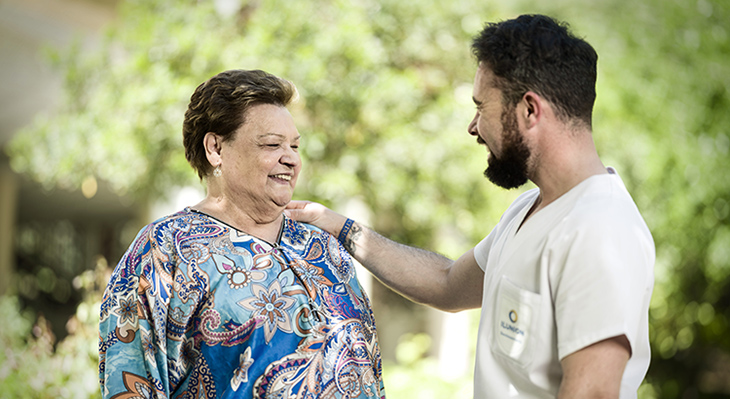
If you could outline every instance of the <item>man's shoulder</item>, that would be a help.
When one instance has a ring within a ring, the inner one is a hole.
[[[582,220],[586,223],[637,222],[643,223],[643,219],[633,199],[621,182],[616,178],[607,176],[602,181],[598,182],[588,189],[577,198],[570,212],[571,216],[577,220]]]
[[[632,198],[624,188],[615,186],[611,190],[599,191],[583,196],[576,201],[563,219],[560,228],[556,229],[555,233],[592,237],[602,242],[608,238],[632,239],[653,244],[653,239],[650,231],[638,208]]]

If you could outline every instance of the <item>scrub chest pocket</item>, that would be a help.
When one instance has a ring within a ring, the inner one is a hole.
[[[515,362],[518,366],[525,367],[531,363],[534,353],[534,341],[533,336],[539,315],[537,314],[540,304],[541,296],[533,292],[520,288],[506,277],[502,276],[498,286],[498,290],[493,317],[492,338],[491,347],[492,351]]]

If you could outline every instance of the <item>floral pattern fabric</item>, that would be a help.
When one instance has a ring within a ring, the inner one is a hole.
[[[241,232],[204,214],[187,209],[154,222],[142,229],[115,269],[103,297],[101,308],[99,352],[99,371],[102,397],[118,399],[152,398],[384,398],[380,354],[373,316],[368,299],[358,282],[350,256],[333,236],[312,226],[299,223],[285,217],[279,242],[272,244]]]

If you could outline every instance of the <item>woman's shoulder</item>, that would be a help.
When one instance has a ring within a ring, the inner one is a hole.
[[[285,215],[284,217],[283,230],[283,238],[295,245],[298,244],[302,244],[310,239],[313,235],[317,236],[325,234],[325,235],[329,234],[313,225],[300,222],[290,218]]]
[[[162,236],[179,235],[182,230],[190,230],[190,226],[195,224],[196,215],[187,208],[174,213],[159,217],[143,226],[138,232],[134,242],[154,240],[154,237],[160,238]]]
[[[332,235],[326,231],[316,226],[309,224],[296,221],[285,216],[284,229],[282,239],[289,247],[306,253],[314,248],[323,253],[329,253],[329,256],[343,256],[336,254],[346,253],[340,242]]]

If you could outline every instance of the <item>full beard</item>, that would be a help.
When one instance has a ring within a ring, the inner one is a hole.
[[[528,178],[527,173],[530,151],[519,132],[516,116],[513,112],[509,112],[506,106],[501,116],[503,139],[502,153],[499,158],[490,153],[488,160],[488,167],[483,173],[490,181],[496,185],[506,189],[513,189],[521,186],[527,182]]]

